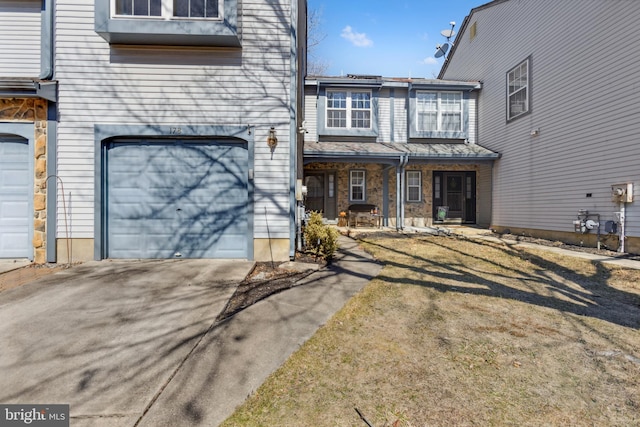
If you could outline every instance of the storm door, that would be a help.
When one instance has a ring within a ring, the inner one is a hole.
[[[329,171],[314,171],[312,172],[306,172],[304,181],[307,188],[307,196],[305,200],[305,207],[307,211],[317,211],[323,213],[324,218],[331,220],[337,219],[336,206],[336,176],[335,172]]]
[[[475,172],[442,172],[438,171],[433,173],[433,217],[435,222],[454,222],[475,223],[476,219],[475,211],[476,209],[476,185]]]

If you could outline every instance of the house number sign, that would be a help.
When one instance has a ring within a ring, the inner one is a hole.
[[[182,134],[182,128],[180,127],[170,127],[169,130],[170,130],[170,134],[174,135],[178,135]]]

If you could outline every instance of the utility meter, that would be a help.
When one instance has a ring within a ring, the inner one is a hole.
[[[612,201],[619,203],[629,203],[633,201],[633,183],[623,183],[621,184],[615,184],[611,186]]]

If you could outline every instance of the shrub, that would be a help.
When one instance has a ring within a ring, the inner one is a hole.
[[[318,212],[311,212],[310,217],[304,229],[304,237],[307,249],[316,255],[321,257],[326,260],[330,260],[334,255],[338,248],[338,231],[324,224],[322,220],[322,214]]]

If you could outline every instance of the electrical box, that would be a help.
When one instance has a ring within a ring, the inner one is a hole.
[[[611,186],[612,201],[619,203],[628,203],[633,202],[633,183],[622,183],[620,184],[615,184]]]
[[[296,193],[295,193],[297,202],[298,201],[303,201],[304,199],[307,195],[307,186],[303,185],[302,179],[298,179],[296,182]]]

